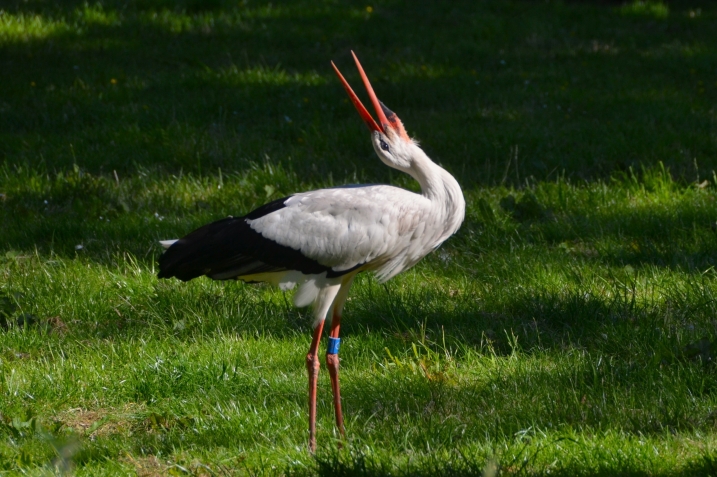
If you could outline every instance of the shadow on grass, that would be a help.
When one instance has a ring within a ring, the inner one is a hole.
[[[698,274],[710,269],[717,261],[717,208],[713,207],[714,198],[711,194],[706,200],[695,196],[694,203],[684,199],[680,204],[637,207],[631,210],[621,207],[617,210],[601,210],[590,213],[569,213],[550,223],[539,224],[531,230],[525,230],[525,235],[536,237],[547,245],[562,247],[566,255],[619,267],[628,265],[638,269],[653,267],[663,267],[678,271]]]
[[[713,458],[709,456],[689,462],[682,469],[657,472],[638,469],[623,465],[598,464],[597,469],[587,469],[581,466],[570,466],[566,467],[554,464],[541,470],[529,465],[515,465],[511,468],[500,468],[500,474],[491,473],[492,466],[484,459],[473,461],[469,458],[459,455],[447,461],[436,460],[424,466],[409,466],[405,469],[398,470],[385,463],[375,463],[359,458],[351,462],[342,462],[337,459],[318,458],[318,476],[347,476],[377,477],[392,476],[438,477],[469,476],[484,477],[493,475],[510,476],[526,476],[603,477],[697,477],[716,475],[717,466]],[[289,475],[298,476],[310,474],[289,470]]]
[[[357,171],[371,182],[386,182],[391,176],[378,161],[355,160],[370,154],[355,117],[328,65],[331,58],[355,80],[347,51],[353,48],[361,55],[379,93],[426,142],[429,153],[461,175],[465,186],[501,182],[512,146],[520,145],[520,157],[506,179],[517,184],[530,175],[543,179],[560,170],[579,177],[591,177],[656,158],[680,174],[691,172],[695,156],[709,169],[717,154],[710,133],[712,87],[706,86],[715,54],[710,23],[715,11],[706,5],[694,19],[679,5],[665,20],[621,15],[615,8],[589,3],[537,5],[532,2],[422,2],[420,7],[392,2],[335,4],[302,1],[243,5],[221,1],[156,1],[97,3],[66,2],[52,7],[43,2],[21,2],[6,11],[12,17],[39,15],[39,26],[11,30],[0,47],[0,64],[10,80],[3,83],[5,101],[0,118],[3,161],[11,165],[44,161],[50,169],[65,169],[76,163],[92,172],[133,174],[141,167],[171,171],[237,170],[267,155],[309,178],[346,177]],[[590,18],[590,23],[575,23],[574,18]]]

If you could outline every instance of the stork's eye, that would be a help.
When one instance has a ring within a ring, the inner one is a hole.
[[[380,140],[380,145],[381,149],[385,151],[389,151],[389,146],[386,142],[381,139]]]

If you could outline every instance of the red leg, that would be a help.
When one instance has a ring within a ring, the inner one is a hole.
[[[340,301],[338,306],[333,302],[342,287],[339,283],[321,289],[314,301],[314,309],[315,315],[313,339],[311,345],[306,361],[309,380],[309,449],[311,453],[315,452],[316,446],[316,415],[317,381],[320,365],[318,357],[318,350],[325,319],[328,312],[332,307],[340,313],[348,290],[343,291],[339,297]],[[336,336],[338,336],[338,320],[332,327],[336,326]],[[336,372],[338,369],[338,361],[336,361]]]
[[[308,353],[306,359],[309,382],[309,450],[313,453],[316,449],[316,434],[317,380],[319,372],[320,364],[318,357],[318,349],[323,328],[324,322],[322,319],[314,330],[312,342]]]
[[[336,421],[336,425],[342,437],[345,437],[341,404],[339,378],[339,368],[338,345],[336,350],[332,350],[330,344],[326,356],[327,366],[330,376],[333,395]],[[341,312],[335,309],[332,318],[330,334],[330,338],[339,339],[340,322],[341,318]]]

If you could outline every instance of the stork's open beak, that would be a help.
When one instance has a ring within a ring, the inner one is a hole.
[[[378,119],[378,123],[374,120],[338,69],[332,60],[331,64],[342,83],[346,91],[361,117],[371,131],[377,131],[385,134],[391,129],[407,139],[408,137],[399,118],[378,99],[358,59],[352,50],[352,54],[370,99],[376,112]]]

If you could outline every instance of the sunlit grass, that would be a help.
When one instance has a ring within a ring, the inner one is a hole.
[[[293,74],[279,68],[270,68],[262,67],[245,69],[237,67],[236,65],[232,65],[217,72],[207,72],[208,76],[212,76],[220,79],[221,83],[228,86],[253,85],[270,85],[283,86],[291,84],[295,84],[305,86],[314,86],[323,85],[327,83],[325,75],[320,75],[315,72],[309,72],[304,74],[294,73]]]
[[[632,2],[626,3],[620,7],[620,13],[628,15],[644,15],[659,19],[664,19],[668,17],[670,12],[668,5],[660,0],[633,0]]]
[[[49,20],[41,15],[25,14],[12,14],[4,11],[0,11],[0,44],[46,38],[53,35],[71,32],[72,26],[61,20]]]
[[[42,40],[60,36],[70,35],[75,36],[82,35],[87,28],[100,27],[111,27],[119,24],[120,20],[116,11],[105,11],[99,3],[93,6],[86,4],[82,7],[76,9],[68,16],[58,16],[43,14],[21,13],[11,13],[10,11],[0,10],[0,45],[35,40]]]
[[[174,34],[189,33],[198,33],[208,35],[217,31],[226,31],[233,28],[242,28],[244,19],[256,16],[249,14],[250,10],[241,10],[237,9],[227,12],[196,14],[192,14],[184,12],[179,12],[167,9],[146,12],[138,17],[140,22],[150,27],[157,28],[168,33]]]

